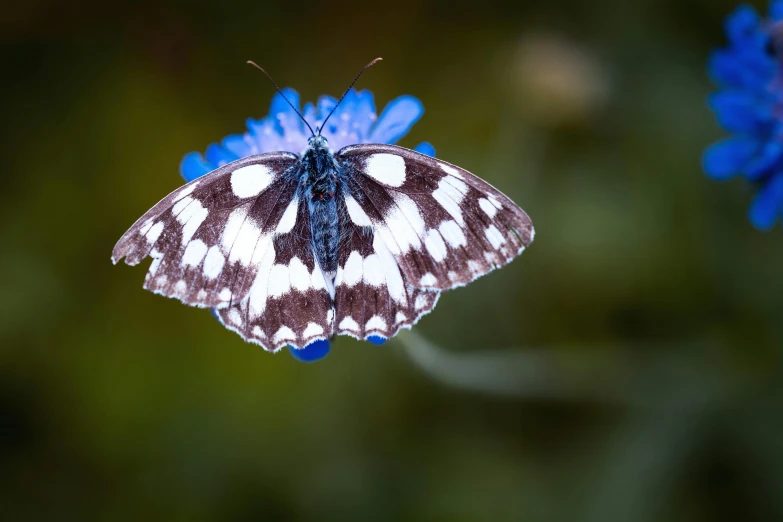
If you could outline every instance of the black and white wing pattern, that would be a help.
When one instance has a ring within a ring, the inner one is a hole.
[[[315,340],[331,337],[333,328],[332,297],[311,249],[307,202],[298,200],[295,172],[300,158],[293,154],[280,152],[247,157],[233,162],[187,184],[167,196],[137,221],[122,237],[114,248],[111,258],[115,264],[124,257],[127,264],[135,265],[148,256],[153,258],[143,287],[156,293],[175,298],[191,306],[214,308],[226,327],[240,334],[244,339],[261,345],[272,352],[287,344],[302,347]]]
[[[369,225],[358,225],[349,218],[347,212],[341,212],[340,226],[342,238],[339,249],[338,268],[335,279],[335,333],[365,340],[372,335],[390,339],[402,328],[416,323],[421,316],[431,311],[437,303],[440,291],[417,288],[412,285],[379,235]],[[345,197],[347,205],[355,205],[349,195]]]
[[[371,251],[383,265],[387,277],[395,277],[398,270],[404,284],[419,290],[429,290],[432,294],[464,285],[509,262],[523,251],[533,240],[534,231],[530,217],[506,196],[486,182],[461,168],[411,150],[391,145],[370,144],[345,147],[335,157],[346,175],[345,206],[352,225],[369,228],[373,237],[360,253]],[[338,297],[345,289],[348,271],[355,274],[350,256],[359,257],[350,251],[342,267],[346,273],[342,282],[336,282]],[[399,324],[409,327],[419,316],[400,318]],[[421,311],[428,311],[434,304],[429,305],[420,300]],[[363,254],[362,274],[366,273],[367,259]],[[431,294],[418,293],[414,299],[424,299]],[[342,310],[338,307],[338,331]]]

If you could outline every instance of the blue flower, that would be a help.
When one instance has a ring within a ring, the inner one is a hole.
[[[287,151],[299,154],[306,148],[309,130],[279,93],[273,97],[268,116],[259,120],[247,119],[248,132],[228,136],[219,143],[209,145],[204,154],[193,152],[186,154],[180,164],[181,175],[188,182],[232,161],[251,155],[279,151]],[[332,150],[336,151],[345,146],[360,143],[376,143],[393,144],[403,137],[420,118],[423,113],[423,106],[419,100],[409,95],[400,96],[387,104],[379,117],[376,112],[373,94],[369,90],[357,91],[351,89],[330,119],[327,127],[320,132],[327,139]],[[301,113],[312,127],[320,126],[324,119],[335,106],[337,99],[323,95],[316,104],[307,103]],[[287,88],[282,92],[299,109],[301,99],[295,90]],[[413,149],[434,156],[435,151],[431,144],[424,142]]]
[[[729,42],[727,47],[715,51],[710,57],[708,67],[711,77],[722,89],[710,97],[709,104],[721,126],[734,135],[708,147],[703,156],[703,168],[709,176],[717,180],[725,180],[739,174],[755,186],[757,193],[749,209],[749,217],[754,226],[762,230],[770,230],[783,216],[783,0],[772,0],[767,18],[763,18],[750,6],[740,6],[726,19],[726,30]]]
[[[310,132],[292,108],[286,102],[279,92],[273,98],[268,115],[261,120],[247,119],[248,132],[228,136],[219,143],[210,144],[204,154],[193,152],[184,155],[180,165],[180,173],[187,183],[221,166],[246,156],[277,151],[287,151],[299,154],[305,150]],[[420,101],[413,96],[403,95],[389,102],[378,117],[373,95],[369,90],[357,91],[351,88],[321,133],[328,141],[331,149],[336,151],[345,146],[360,143],[374,143],[393,144],[403,137],[420,118],[424,110]],[[316,104],[306,103],[302,115],[313,128],[320,127],[323,121],[335,106],[337,99],[323,95]],[[296,359],[305,362],[313,362],[327,356],[330,348],[329,341],[323,340],[314,342],[301,349],[288,348]],[[287,87],[283,92],[290,102],[299,109],[300,105],[299,93]],[[422,141],[414,150],[431,156],[435,156],[435,150],[431,144]],[[383,344],[387,339],[372,335],[367,341],[377,345]]]

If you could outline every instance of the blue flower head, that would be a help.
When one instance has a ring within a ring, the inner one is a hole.
[[[738,174],[756,186],[757,192],[749,210],[749,217],[754,226],[762,230],[770,229],[783,215],[783,0],[772,0],[767,18],[763,18],[751,6],[741,5],[726,20],[728,46],[714,52],[709,59],[709,74],[722,89],[710,97],[709,104],[721,126],[734,135],[709,147],[703,157],[703,167],[707,174],[716,180],[726,180]]]
[[[247,132],[228,136],[219,143],[210,144],[203,155],[197,151],[185,154],[180,165],[180,173],[185,180],[189,182],[221,166],[246,156],[279,151],[286,151],[298,154],[305,150],[311,132],[279,92],[273,97],[268,116],[259,120],[247,119]],[[336,151],[347,145],[362,143],[394,144],[405,135],[421,116],[424,110],[420,101],[413,96],[403,95],[389,102],[380,115],[377,115],[373,94],[369,90],[357,91],[350,89],[329,120],[327,127],[321,130],[321,134],[327,139],[332,150]],[[316,104],[306,103],[302,115],[313,128],[319,127],[338,102],[331,96],[322,96]],[[313,362],[326,356],[330,348],[329,341],[321,339],[301,349],[288,348],[292,355],[300,361]],[[300,107],[300,96],[294,89],[287,88],[282,90],[286,98],[296,107]],[[425,141],[413,149],[431,156],[436,155],[433,146]],[[367,340],[374,344],[382,344],[387,339],[377,336],[372,336]]]

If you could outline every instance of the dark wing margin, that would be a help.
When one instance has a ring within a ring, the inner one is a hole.
[[[391,145],[368,144],[345,147],[337,153],[336,158],[346,174],[345,199],[350,220],[356,225],[369,227],[382,239],[411,285],[421,289],[446,290],[464,285],[489,272],[508,263],[523,251],[533,241],[534,231],[530,217],[506,196],[486,182],[465,170],[451,164],[411,150]]]
[[[310,229],[307,214],[302,214],[297,194],[296,169],[300,158],[294,154],[279,152],[246,157],[228,164],[175,190],[140,218],[119,240],[112,253],[114,264],[124,258],[127,264],[135,265],[148,256],[152,259],[143,287],[159,294],[178,299],[187,305],[217,309],[223,323],[246,339],[273,351],[284,345],[330,337],[332,324],[326,322],[327,313],[331,308],[330,297],[319,281],[311,247],[291,237]],[[310,306],[323,308],[321,313],[312,312],[307,317],[324,316],[320,322],[321,334],[311,335],[319,328],[300,325],[295,314],[276,314],[267,303],[267,298],[290,303],[300,301],[300,294],[307,294]],[[302,281],[303,269],[309,271],[308,283]],[[295,292],[293,298],[284,294]]]

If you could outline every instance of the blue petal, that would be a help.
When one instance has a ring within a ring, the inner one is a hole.
[[[770,3],[768,12],[771,19],[776,22],[783,19],[783,0],[774,0]]]
[[[381,336],[375,335],[369,335],[366,340],[371,343],[378,346],[383,345],[387,340],[387,338]]]
[[[766,142],[758,151],[756,155],[746,164],[743,170],[744,175],[750,180],[754,181],[759,179],[772,170],[778,167],[783,153],[783,143],[776,141]]]
[[[783,204],[783,175],[779,174],[771,179],[759,192],[752,203],[749,210],[749,219],[756,228],[764,231],[772,228],[780,215]]]
[[[749,138],[735,137],[721,141],[710,146],[705,152],[703,158],[703,167],[706,173],[714,179],[723,180],[727,179],[740,172],[756,153],[759,147],[758,142]]]
[[[763,131],[766,125],[770,122],[772,117],[770,105],[752,93],[741,91],[723,91],[710,96],[709,104],[714,111],[721,125],[727,130],[733,132],[754,132]]]
[[[180,163],[180,173],[187,183],[215,169],[209,162],[205,160],[201,153],[195,152],[190,152],[183,157]]]
[[[291,88],[284,88],[273,96],[270,106],[269,115],[275,119],[286,118],[298,119],[293,107],[298,109],[300,105],[300,98],[298,92]]]
[[[767,87],[775,75],[778,67],[774,59],[765,53],[761,52],[745,52],[734,50],[719,50],[712,53],[709,58],[708,65],[709,74],[716,83],[729,87],[751,90],[757,92],[765,92]]]
[[[246,139],[244,135],[229,135],[221,141],[222,147],[229,153],[233,155],[238,159],[244,157],[254,154],[251,146]]]
[[[358,133],[361,141],[368,137],[371,127],[377,118],[375,102],[373,93],[368,90],[362,90],[357,93],[356,105],[354,111],[354,125]]]
[[[327,356],[330,350],[330,344],[328,340],[317,340],[300,349],[293,348],[289,345],[288,349],[292,356],[296,359],[303,362],[309,363],[317,361]]]
[[[420,153],[425,154],[432,157],[435,157],[436,153],[434,146],[428,142],[422,142],[413,149],[414,150]]]
[[[754,8],[748,5],[741,5],[735,9],[735,11],[727,17],[725,25],[727,34],[732,43],[741,43],[750,35],[759,30],[760,24],[760,16]]]
[[[304,107],[302,113],[305,119],[314,129],[318,125],[317,118],[317,112],[315,107],[313,103],[307,102]]]
[[[356,113],[358,98],[356,91],[351,88],[346,94],[342,101],[326,124],[323,130],[323,134],[327,139],[334,150],[338,150],[347,145],[359,143],[362,141],[358,131],[358,126],[355,126],[357,114]]]
[[[317,115],[319,122],[322,122],[334,108],[337,103],[337,99],[327,95],[325,95],[320,97],[317,103]]]
[[[221,166],[240,158],[230,151],[223,148],[217,144],[213,143],[207,147],[205,154],[207,161],[216,166]]]
[[[375,143],[393,144],[403,137],[420,118],[424,111],[423,105],[416,97],[405,95],[397,98],[388,103],[370,133],[369,141]]]

